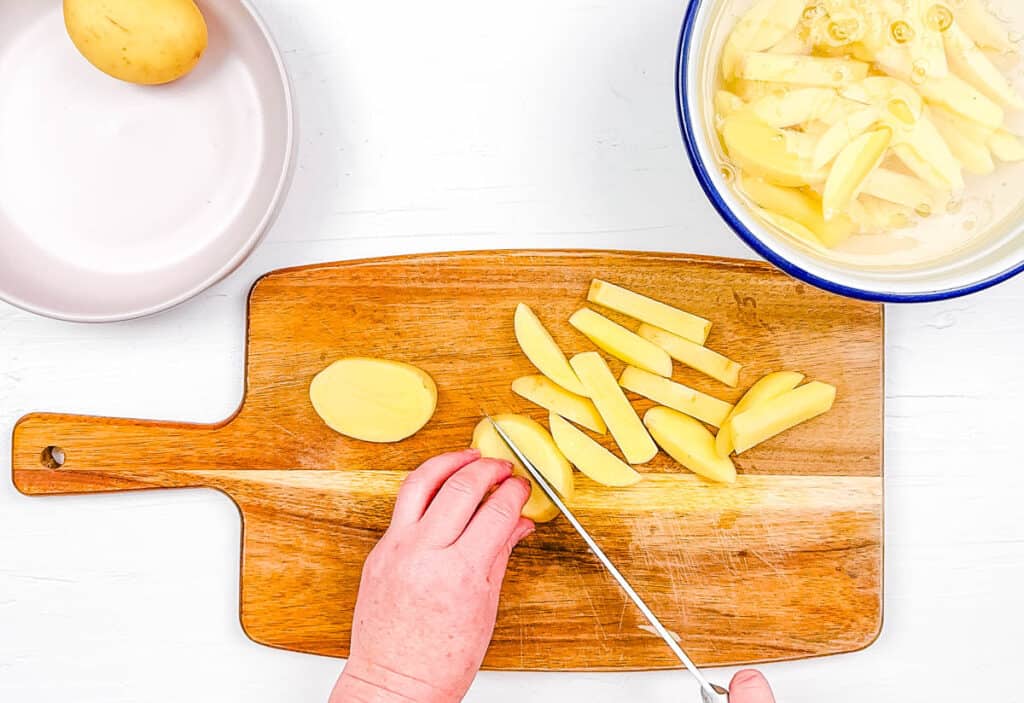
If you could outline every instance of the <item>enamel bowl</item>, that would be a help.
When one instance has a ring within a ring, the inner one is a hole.
[[[223,278],[243,262],[270,227],[288,188],[294,153],[294,123],[291,93],[283,61],[266,27],[247,0],[199,0],[209,27],[210,45],[196,69],[183,79],[165,86],[145,87],[122,83],[98,71],[77,52],[64,28],[60,1],[0,0],[0,221],[0,298],[29,311],[65,320],[95,322],[128,319],[158,312],[188,299]]]
[[[958,214],[933,216],[915,228],[890,235],[862,235],[839,252],[813,249],[762,222],[730,184],[732,174],[715,129],[713,107],[722,47],[737,19],[752,5],[752,0],[692,0],[685,15],[677,55],[676,93],[678,114],[685,144],[697,178],[715,208],[734,232],[758,254],[793,276],[837,294],[879,302],[919,302],[946,299],[973,293],[1011,278],[1024,270],[1024,164],[1001,165],[993,177],[967,176],[969,186]],[[1013,26],[1024,26],[1024,9],[1004,0]],[[1023,83],[1018,66],[1011,74],[1019,90]],[[1018,133],[1024,133],[1024,123],[1010,125]]]

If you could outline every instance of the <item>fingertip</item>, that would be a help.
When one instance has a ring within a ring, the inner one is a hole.
[[[769,684],[761,672],[752,669],[738,671],[734,676],[729,687],[731,697],[738,703],[774,703],[774,698]]]

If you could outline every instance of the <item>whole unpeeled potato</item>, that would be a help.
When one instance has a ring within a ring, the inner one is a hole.
[[[102,71],[118,79],[133,83],[151,85],[167,83],[186,75],[196,66],[207,46],[208,32],[205,19],[193,0],[63,0],[66,29],[72,41],[85,58]]]

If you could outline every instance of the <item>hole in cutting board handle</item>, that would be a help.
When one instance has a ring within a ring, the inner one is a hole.
[[[51,445],[43,449],[40,456],[40,463],[45,467],[51,469],[57,469],[62,467],[65,463],[66,458],[64,450],[58,446]]]

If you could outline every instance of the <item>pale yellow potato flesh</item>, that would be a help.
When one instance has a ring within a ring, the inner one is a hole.
[[[753,384],[735,406],[721,427],[716,437],[716,450],[719,455],[724,457],[730,455],[734,449],[732,435],[731,419],[736,415],[795,388],[804,380],[805,376],[800,373],[789,371],[771,373],[763,377]]]
[[[1017,136],[1003,129],[994,131],[988,142],[990,148],[995,157],[1004,162],[1015,162],[1024,161],[1024,142]]]
[[[776,54],[763,52],[751,52],[744,55],[738,65],[737,76],[744,80],[777,82],[816,87],[840,87],[868,77],[869,64],[851,59]]]
[[[98,69],[119,80],[144,85],[164,84],[179,79],[193,70],[206,50],[208,42],[208,30],[203,14],[192,0],[64,0],[63,7],[65,24],[69,37],[84,57]]]
[[[657,447],[645,428],[639,417],[615,379],[606,362],[597,352],[585,352],[572,357],[570,362],[605,422],[628,463],[635,465],[647,463],[657,455]],[[655,378],[662,378],[653,374],[648,374]]]
[[[635,484],[642,480],[642,475],[572,424],[558,415],[551,413],[549,420],[552,437],[564,456],[585,475],[600,484],[611,487],[627,487]]]
[[[529,306],[520,303],[515,310],[514,319],[514,329],[516,338],[523,352],[530,361],[541,373],[566,390],[577,395],[586,395],[584,388],[571,367],[565,355],[536,315]]]
[[[816,417],[830,410],[835,400],[836,388],[828,383],[814,381],[761,403],[731,418],[733,444],[737,453],[741,453],[789,429]]]
[[[512,384],[512,391],[533,403],[569,420],[600,434],[604,434],[608,429],[592,401],[588,398],[571,393],[559,386],[543,375],[532,375],[516,379]]]
[[[681,384],[634,367],[627,367],[620,376],[619,383],[625,389],[714,426],[719,427],[725,421],[733,407],[731,404]]]
[[[799,25],[807,0],[757,0],[740,20],[727,38],[722,61],[723,72],[726,80],[732,79],[740,58],[744,52],[765,50],[775,47]]]
[[[665,407],[653,407],[644,415],[644,423],[660,447],[682,466],[699,475],[712,480],[724,483],[734,483],[737,477],[735,467],[730,458],[719,456],[715,448],[715,438],[700,422],[687,415]]]
[[[893,131],[887,127],[882,128],[865,134],[852,141],[837,157],[827,180],[823,197],[823,212],[827,222],[844,214],[851,201],[855,199],[862,189],[865,181],[880,164],[893,138]]]
[[[629,364],[663,376],[672,376],[672,361],[668,353],[656,345],[617,323],[587,308],[582,308],[574,313],[569,319],[569,323],[588,338],[598,347],[612,356]]]
[[[437,402],[437,388],[431,377],[419,368],[405,363],[370,358],[354,357],[336,361],[315,376],[310,386],[309,394],[314,409],[330,428],[346,436],[365,441],[380,443],[398,442],[418,432],[432,418]]]
[[[748,110],[742,110],[726,117],[722,124],[722,139],[729,157],[742,169],[753,175],[780,186],[799,187],[824,182],[827,174],[813,168],[813,159],[790,150],[786,132],[771,126],[756,117]]]
[[[738,384],[741,365],[725,356],[692,341],[645,323],[636,330],[638,335],[662,348],[673,359],[733,388]]]
[[[813,242],[829,247],[835,247],[850,237],[856,229],[852,220],[848,217],[840,215],[829,221],[825,220],[822,203],[820,197],[802,190],[775,185],[754,177],[743,174],[738,177],[739,189],[759,207],[774,214],[795,222],[808,231]],[[784,220],[781,226],[786,228]]]
[[[711,322],[698,316],[600,279],[593,279],[588,294],[588,301],[635,319],[658,327],[701,344],[705,342],[711,328]]]
[[[515,444],[542,474],[565,501],[570,501],[574,495],[575,485],[571,465],[555,444],[553,438],[543,426],[530,418],[521,415],[503,414],[493,418],[510,437]],[[522,512],[522,516],[539,523],[547,522],[559,515],[559,510],[547,497],[512,451],[497,432],[489,420],[485,418],[475,427],[471,446],[479,450],[484,457],[508,460],[512,463],[514,475],[530,480],[532,488],[531,495]]]

